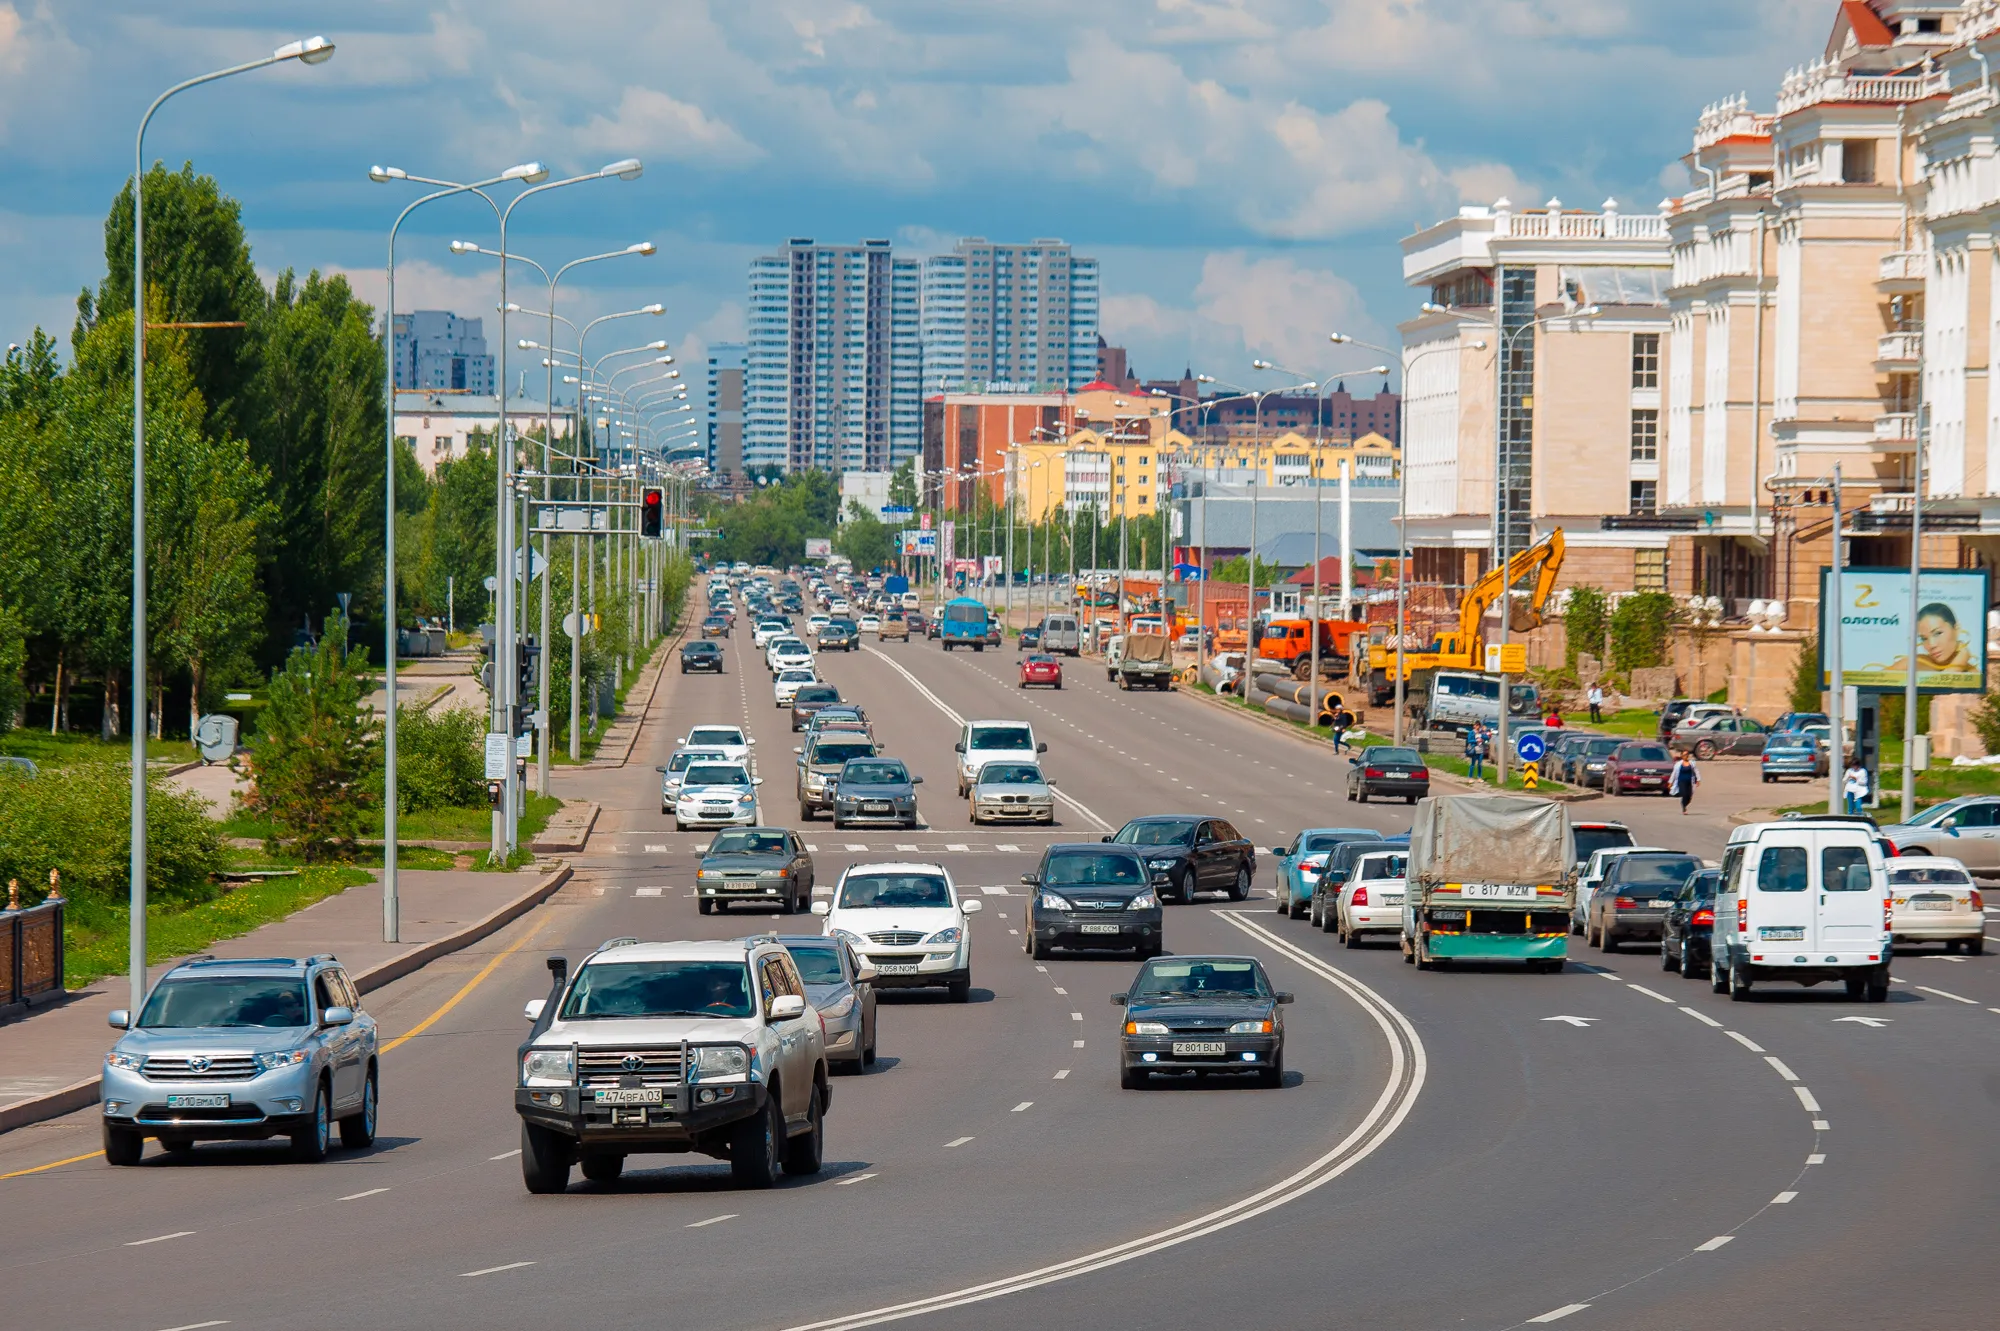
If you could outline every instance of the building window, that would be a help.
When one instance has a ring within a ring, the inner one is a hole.
[[[1633,461],[1656,461],[1658,456],[1658,411],[1654,409],[1636,409],[1631,412],[1630,440],[1631,444],[1630,456]]]
[[[1664,592],[1668,591],[1667,576],[1667,552],[1663,550],[1642,550],[1634,551],[1634,589],[1643,592]]]
[[[1842,159],[1842,180],[1846,183],[1876,183],[1876,142],[1869,139],[1844,140]]]
[[[1651,480],[1631,481],[1629,485],[1628,514],[1652,514],[1656,512],[1656,482]]]
[[[1660,334],[1656,333],[1637,333],[1632,336],[1632,387],[1636,389],[1657,389],[1659,385]]]

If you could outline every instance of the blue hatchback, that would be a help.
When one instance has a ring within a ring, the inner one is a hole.
[[[1360,828],[1316,828],[1302,831],[1286,846],[1272,848],[1278,864],[1277,911],[1292,918],[1301,918],[1307,911],[1320,875],[1331,853],[1342,843],[1360,840],[1375,842],[1384,840],[1377,830]]]

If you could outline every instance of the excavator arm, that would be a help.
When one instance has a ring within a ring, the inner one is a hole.
[[[1483,654],[1482,620],[1509,587],[1513,587],[1533,573],[1536,582],[1527,607],[1510,605],[1509,631],[1525,632],[1541,625],[1543,608],[1552,592],[1563,561],[1566,546],[1562,530],[1558,528],[1539,541],[1509,558],[1504,569],[1491,570],[1470,587],[1461,602],[1457,650],[1475,661]]]

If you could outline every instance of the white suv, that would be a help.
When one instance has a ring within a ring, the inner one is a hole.
[[[946,870],[936,863],[889,863],[851,865],[842,875],[829,901],[814,902],[813,911],[824,918],[824,933],[846,940],[876,972],[875,988],[944,986],[953,1002],[968,1002],[971,986],[969,916],[983,909],[980,899],[962,899]]]
[[[956,757],[957,795],[965,799],[985,764],[995,762],[1039,763],[1041,754],[1047,751],[1047,744],[1037,742],[1031,725],[1026,721],[979,720],[966,723],[955,746]]]
[[[645,943],[629,938],[612,940],[586,958],[571,978],[563,957],[548,959],[554,981],[550,996],[525,1005],[534,1029],[522,1049],[515,1107],[522,1122],[522,1171],[529,1192],[564,1192],[574,1162],[593,1183],[616,1181],[628,1154],[694,1152],[727,1159],[738,1186],[769,1188],[779,1174],[818,1174],[823,1159],[823,1117],[830,1100],[822,1023],[789,952],[772,936],[728,941]]]

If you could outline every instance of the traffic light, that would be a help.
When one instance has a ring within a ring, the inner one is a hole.
[[[517,659],[518,673],[516,699],[524,710],[532,710],[534,704],[539,701],[537,694],[537,659],[541,649],[533,635],[529,635],[521,645]]]
[[[660,538],[663,530],[663,491],[657,488],[647,488],[642,492],[641,509],[641,535],[648,538]]]

